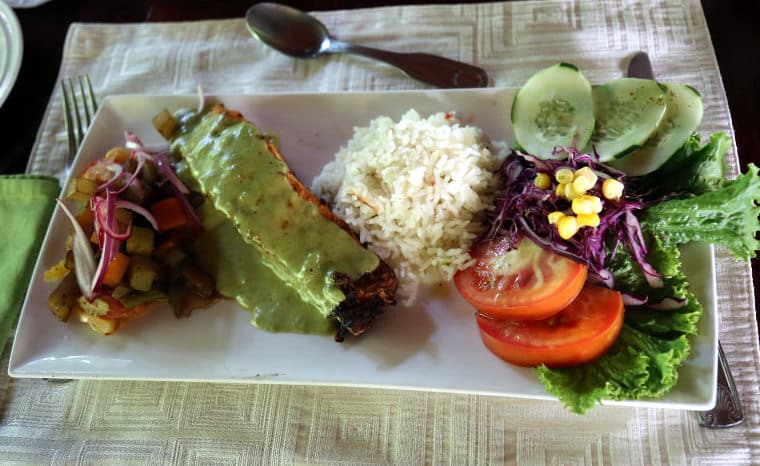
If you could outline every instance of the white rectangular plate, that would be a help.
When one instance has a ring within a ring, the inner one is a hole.
[[[112,336],[102,337],[83,325],[59,322],[48,309],[45,301],[55,285],[43,281],[43,272],[61,259],[68,226],[60,210],[56,209],[39,256],[21,316],[11,355],[9,373],[15,377],[119,379],[315,384],[413,389],[551,399],[532,370],[507,365],[487,351],[481,343],[471,309],[451,287],[432,293],[410,308],[397,307],[388,309],[365,336],[338,344],[329,337],[266,333],[250,325],[248,314],[231,301],[218,302],[209,309],[196,311],[191,318],[176,320],[168,308],[159,309],[126,325]],[[280,135],[282,151],[297,175],[308,184],[352,135],[354,126],[364,126],[382,114],[397,119],[411,107],[423,114],[455,111],[462,121],[481,127],[492,140],[512,141],[509,114],[514,91],[507,89],[469,90],[325,94],[278,94],[216,97],[229,108],[238,110],[262,129]],[[703,410],[715,404],[717,333],[713,255],[710,245],[692,245],[685,249],[683,259],[693,288],[706,308],[698,336],[693,340],[691,357],[681,369],[678,385],[667,395],[657,400],[617,402],[621,404]],[[195,96],[112,96],[103,102],[71,173],[78,173],[88,162],[103,155],[108,148],[123,143],[123,130],[132,130],[147,144],[162,144],[162,140],[152,127],[151,119],[159,110],[198,105]]]

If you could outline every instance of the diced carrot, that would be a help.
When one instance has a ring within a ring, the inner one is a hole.
[[[117,253],[111,260],[106,267],[106,271],[103,280],[103,284],[110,287],[114,287],[121,283],[130,262],[130,257],[121,253]]]
[[[183,226],[187,223],[187,217],[179,202],[176,198],[168,198],[151,204],[150,209],[157,223],[159,232],[163,232],[175,228]]]

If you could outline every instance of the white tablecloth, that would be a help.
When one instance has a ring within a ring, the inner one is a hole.
[[[747,419],[743,425],[722,431],[699,427],[695,413],[675,410],[598,407],[582,417],[567,413],[555,402],[407,391],[295,386],[113,381],[80,381],[63,384],[7,378],[7,347],[0,377],[0,461],[25,463],[142,464],[174,463],[491,464],[744,464],[760,461],[760,403],[757,396],[759,357],[750,268],[719,249],[716,259],[722,341],[741,392]],[[705,108],[702,132],[733,131],[725,93],[699,1],[551,0],[470,5],[414,6],[316,13],[339,38],[401,51],[425,51],[477,64],[487,69],[495,86],[518,87],[536,70],[561,60],[576,64],[593,83],[621,76],[633,51],[649,51],[659,80],[689,83],[702,92]],[[242,19],[168,24],[74,24],[69,31],[59,77],[89,73],[99,96],[127,93],[192,94],[200,83],[208,93],[231,94],[276,91],[344,91],[424,88],[385,65],[347,56],[298,61],[279,54],[251,39]],[[66,148],[58,88],[54,90],[27,167],[31,173],[55,173],[62,167]],[[732,175],[738,173],[735,148],[730,157]]]

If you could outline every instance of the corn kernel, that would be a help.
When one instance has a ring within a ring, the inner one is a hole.
[[[558,182],[563,184],[572,183],[574,179],[574,173],[572,169],[566,168],[561,168],[555,172],[555,178]]]
[[[585,199],[589,200],[591,203],[591,209],[592,213],[599,214],[602,210],[602,205],[601,200],[599,197],[591,195],[583,195],[582,197]]]
[[[545,173],[538,173],[534,180],[534,184],[537,188],[545,190],[549,189],[551,186],[551,180],[549,176]]]
[[[560,183],[556,186],[555,191],[555,195],[560,199],[565,197],[566,185],[567,184]]]
[[[584,193],[590,189],[594,187],[599,177],[588,167],[583,167],[575,172],[575,177],[573,183],[576,191],[580,193]]]
[[[618,200],[622,197],[623,189],[624,187],[622,183],[612,178],[607,178],[603,183],[602,188],[602,192],[605,198],[611,200]]]
[[[570,215],[566,215],[559,219],[557,223],[558,233],[562,239],[568,239],[572,237],[578,231],[578,227],[576,217]]]
[[[586,196],[580,196],[573,199],[571,207],[573,212],[578,215],[583,214],[593,214],[592,207],[593,209],[592,201],[586,198]]]
[[[586,166],[579,169],[575,172],[575,178],[583,177],[588,178],[592,182],[592,186],[596,184],[598,177],[590,167]]]
[[[551,224],[556,224],[559,220],[560,219],[566,215],[562,212],[560,211],[555,211],[548,214],[548,222]]]
[[[566,199],[571,201],[577,197],[579,197],[581,194],[576,191],[574,187],[572,182],[564,185],[565,187],[565,191],[564,196]]]
[[[600,217],[595,213],[590,214],[581,214],[577,215],[577,223],[579,228],[587,226],[590,227],[597,227],[600,223]]]
[[[582,194],[586,192],[593,187],[593,183],[586,177],[578,177],[573,180],[573,185],[576,192]]]

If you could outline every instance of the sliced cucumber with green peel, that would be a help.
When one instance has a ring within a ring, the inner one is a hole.
[[[592,153],[592,145],[600,157],[600,161],[604,162],[621,157],[641,147],[654,133],[666,112],[666,87],[652,80],[632,78],[620,78],[598,86],[594,86],[592,90],[594,105],[595,126],[588,148],[583,152]]]
[[[687,140],[700,124],[703,114],[703,108],[700,94],[693,87],[676,84],[666,84],[667,90],[666,98],[667,102],[666,112],[656,130],[644,144],[641,148],[622,157],[608,162],[612,166],[632,176],[640,176],[654,171],[666,162]]]
[[[580,148],[586,146],[591,136],[594,126],[594,111],[591,87],[588,81],[575,66],[563,62],[537,72],[524,84],[515,97],[511,111],[512,124],[517,144],[528,153],[543,158],[562,158],[552,154],[555,146],[570,146],[574,144]]]

